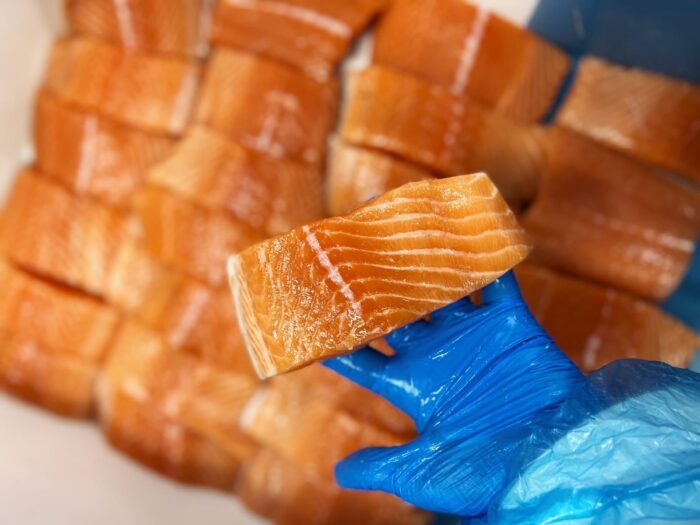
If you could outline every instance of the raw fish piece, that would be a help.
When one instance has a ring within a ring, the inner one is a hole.
[[[339,139],[334,139],[331,147],[327,194],[327,207],[330,215],[339,215],[350,211],[365,203],[369,200],[406,183],[432,178],[432,173],[420,167],[382,153],[350,145]]]
[[[120,391],[109,397],[109,401],[100,405],[102,431],[108,440],[114,447],[145,466],[182,483],[207,486],[229,492],[235,485],[239,475],[241,465],[239,461],[208,440],[159,415],[155,409]]]
[[[549,159],[538,198],[525,217],[524,224],[534,243],[533,262],[625,290],[655,300],[666,298],[679,284],[688,267],[700,229],[700,193],[642,164],[572,133],[553,128],[548,132]]]
[[[533,34],[480,7],[461,0],[395,0],[391,8],[379,23],[374,43],[374,63],[395,68],[446,88],[456,95],[468,95],[500,113],[524,122],[537,122],[545,116],[556,97],[570,66],[570,58],[559,49]]]
[[[449,90],[432,85],[422,80],[385,68],[375,66],[350,76],[349,99],[345,110],[341,133],[343,139],[352,144],[382,150],[448,176],[484,170],[494,181],[508,202],[517,204],[529,201],[535,194],[543,159],[539,139],[539,128],[516,124],[486,109],[472,99],[452,94]]]
[[[302,391],[292,391],[288,388],[279,388],[273,383],[262,387],[250,401],[243,414],[242,425],[243,429],[264,446],[277,450],[280,454],[298,464],[312,469],[329,482],[334,480],[334,470],[336,463],[359,449],[374,446],[391,446],[403,444],[405,440],[366,422],[361,422],[324,399],[313,397]]]
[[[249,54],[227,49],[217,49],[213,54],[208,67],[197,109],[197,121],[230,135],[245,146],[276,158],[286,158],[313,163],[321,162],[327,136],[334,124],[338,95],[338,85],[336,81],[318,82],[284,65]]]
[[[70,289],[41,280],[17,269],[4,261],[0,261],[0,281],[2,285],[2,292],[0,296],[0,328],[18,335],[27,337],[42,348],[48,348],[59,354],[68,354],[97,362],[102,359],[115,332],[120,317],[115,310],[92,298]]]
[[[122,51],[117,47],[91,38],[75,37],[57,41],[52,52],[44,79],[44,88],[66,102],[88,110],[97,111],[118,121],[141,129],[161,133],[180,134],[188,124],[199,82],[201,66],[197,62]]]
[[[117,338],[100,380],[100,400],[109,404],[116,395],[125,394],[168,421],[208,440],[234,458],[242,461],[254,452],[255,444],[241,432],[239,425],[242,410],[257,388],[258,381],[249,376],[213,367],[196,356],[187,352],[170,348],[156,332],[141,325],[130,323],[125,326]]]
[[[110,205],[125,206],[144,180],[146,170],[166,154],[173,142],[166,136],[143,132],[120,124],[91,111],[86,112],[67,105],[49,93],[41,92],[37,101],[34,131],[37,166],[43,173],[61,183],[74,193],[97,198]]]
[[[251,359],[260,377],[266,377],[305,366],[316,360],[347,353],[484,286],[524,259],[529,249],[524,233],[489,178],[484,173],[444,179],[412,183],[390,192],[348,215],[315,222],[251,247],[229,260],[229,274],[241,327]]]
[[[661,75],[637,69],[618,66],[595,57],[587,57],[582,60],[572,87],[556,119],[558,124],[582,134],[636,158],[661,166],[700,183],[700,86]]]
[[[294,161],[272,159],[265,155],[240,145],[218,132],[201,127],[195,127],[167,158],[150,171],[148,179],[150,183],[167,189],[210,209],[223,209],[232,213],[236,219],[257,230],[264,230],[269,236],[287,231],[293,227],[322,217],[322,174],[318,167]]]
[[[72,417],[90,417],[93,412],[93,388],[98,369],[98,362],[79,355],[53,350],[38,343],[35,338],[10,332],[4,328],[0,328],[0,388],[18,397],[61,415]]]
[[[145,240],[148,252],[153,257],[193,277],[213,286],[218,286],[225,282],[225,262],[228,255],[233,252],[237,252],[263,238],[263,234],[252,229],[221,211],[211,211],[190,202],[182,197],[174,195],[157,188],[146,188],[138,194],[134,200],[134,208],[143,225]]]
[[[700,336],[657,308],[627,293],[556,273],[533,265],[522,265],[515,271],[524,296],[533,313],[558,344],[583,372],[591,372],[612,361],[620,359],[633,358],[666,362],[677,367],[687,367],[695,351],[700,348]]]
[[[223,0],[218,3],[213,22],[212,39],[214,43],[245,50],[279,60],[303,71],[310,76],[322,80],[328,79],[347,52],[353,39],[366,27],[374,16],[385,7],[387,0]]]
[[[0,250],[12,261],[39,274],[99,296],[103,295],[119,248],[134,234],[134,219],[122,212],[94,202],[74,196],[58,185],[30,169],[25,169],[19,176],[7,202],[0,225]]]
[[[129,51],[159,52],[192,57],[204,57],[208,51],[207,34],[213,7],[212,0],[67,0],[65,5],[68,23],[72,33],[97,37],[110,41]]]

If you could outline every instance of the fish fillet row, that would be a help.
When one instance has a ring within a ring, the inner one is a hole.
[[[262,55],[288,64],[319,80],[328,80],[349,49],[354,39],[387,4],[387,0],[220,0],[217,5],[214,17],[211,37],[214,44],[231,47]]]
[[[196,279],[215,287],[225,282],[225,262],[228,255],[233,252],[237,252],[264,238],[264,234],[251,228],[222,211],[213,211],[197,205],[182,197],[149,185],[134,198],[134,209],[142,225],[146,248],[152,257]]]
[[[515,271],[524,297],[534,315],[552,336],[557,343],[584,372],[591,372],[610,362],[620,359],[633,358],[666,362],[677,367],[687,367],[695,351],[700,349],[700,336],[696,333],[650,304],[624,292],[561,274],[533,265],[521,265]]]
[[[360,206],[366,202],[406,183],[429,179],[434,176],[432,172],[384,153],[350,145],[336,137],[331,144],[327,186],[327,208],[330,215],[338,215],[346,213]]]
[[[484,173],[444,179],[416,182],[392,191],[349,214],[312,223],[256,245],[229,259],[229,274],[241,327],[251,359],[260,377],[267,377],[304,366],[316,360],[349,352],[484,286],[524,259],[530,250],[524,233],[490,179]]]
[[[134,52],[126,52],[117,47],[95,39],[77,36],[58,40],[54,45],[44,78],[44,89],[66,102],[89,111],[96,111],[125,124],[157,133],[181,134],[190,121],[191,113],[199,85],[201,66],[198,61],[189,61]]]
[[[487,109],[472,99],[451,93],[448,89],[432,85],[425,81],[388,68],[374,66],[360,72],[352,73],[349,82],[349,95],[340,132],[345,141],[358,146],[380,150],[423,166],[447,176],[479,171],[488,173],[508,202],[517,205],[531,200],[536,192],[541,168],[544,161],[539,138],[540,130],[534,126],[517,124]]]
[[[113,206],[127,206],[133,194],[143,183],[147,169],[166,154],[172,145],[172,140],[166,135],[154,134],[127,127],[101,115],[94,111],[84,111],[69,105],[47,92],[41,92],[37,98],[34,128],[34,139],[37,166],[43,173],[61,183],[77,195],[93,197]]]
[[[65,11],[70,31],[75,34],[97,37],[112,42],[129,51],[163,53],[189,57],[203,58],[208,50],[207,35],[214,4],[213,0],[65,0]]]
[[[700,86],[661,75],[633,68],[625,68],[594,57],[587,57],[582,60],[571,89],[555,120],[558,124],[641,160],[656,164],[700,183]]]
[[[380,21],[375,38],[373,62],[379,65],[391,67],[422,78],[457,95],[468,95],[505,116],[524,122],[537,122],[545,116],[556,97],[570,66],[570,58],[562,51],[535,35],[478,6],[464,0],[395,0],[387,13]]]
[[[300,467],[273,450],[263,448],[245,464],[236,492],[247,507],[278,525],[421,525],[427,525],[434,518],[429,514],[419,510],[386,493],[342,490],[334,483],[319,477],[313,470]]]
[[[327,136],[334,124],[339,93],[337,81],[319,82],[285,65],[252,54],[218,47],[213,53],[208,65],[196,111],[196,121],[227,134],[248,148],[262,152],[273,158],[285,158],[316,164],[322,160]]]
[[[533,262],[625,290],[653,300],[662,300],[674,291],[686,272],[700,232],[700,192],[661,174],[649,167],[570,132],[552,128],[548,133],[548,161],[539,195],[525,217],[523,224],[534,242]]]
[[[0,224],[0,251],[17,265],[49,278],[99,296],[103,295],[117,254],[124,243],[136,235],[136,223],[128,213],[71,194],[67,190],[31,169],[25,169],[19,175],[7,201]]]
[[[322,173],[318,167],[295,161],[275,159],[239,144],[219,132],[199,126],[192,129],[165,159],[148,172],[148,184],[164,188],[204,207],[224,210],[232,214],[234,218],[254,229],[263,231],[268,235],[282,233],[296,226],[322,217]]]

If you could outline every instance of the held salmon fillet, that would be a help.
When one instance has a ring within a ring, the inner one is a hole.
[[[228,255],[233,252],[237,252],[264,238],[263,234],[252,229],[221,211],[211,211],[190,202],[182,197],[171,194],[164,190],[150,187],[141,191],[134,199],[134,208],[143,226],[146,247],[152,257],[212,286],[218,286],[225,282],[225,262]]]
[[[128,395],[143,406],[147,406],[156,415],[208,440],[234,458],[242,461],[253,453],[254,443],[240,431],[239,422],[244,407],[257,388],[257,380],[245,375],[217,369],[204,362],[188,352],[169,348],[156,332],[140,324],[127,323],[116,340],[100,379],[99,396],[102,404],[107,403],[107,416],[111,411],[108,403],[118,395]]]
[[[50,349],[39,343],[31,336],[17,334],[0,327],[0,388],[15,396],[63,416],[84,418],[93,415],[93,388],[98,370],[98,363],[93,360],[77,355]]]
[[[385,68],[375,66],[350,76],[349,100],[345,110],[341,133],[343,140],[356,145],[381,150],[449,176],[484,170],[492,178],[508,202],[517,204],[529,201],[535,194],[543,158],[539,142],[539,132],[536,127],[516,124],[486,109],[472,99],[452,94],[449,90],[432,85],[422,80]]]
[[[588,57],[582,60],[571,90],[557,117],[557,123],[634,157],[661,166],[700,183],[700,86],[645,71],[618,66],[597,58]]]
[[[97,37],[110,41],[127,50],[165,53],[193,57],[204,57],[208,51],[207,34],[213,4],[210,0],[68,0],[65,3],[68,24],[72,33]]]
[[[197,122],[206,125],[230,135],[245,146],[276,158],[287,158],[312,163],[316,163],[322,160],[326,137],[334,124],[338,95],[338,85],[336,81],[318,82],[289,67],[251,54],[225,49],[217,49],[213,54],[208,67],[196,113]]]
[[[166,136],[139,131],[120,124],[91,111],[87,112],[79,110],[66,104],[47,92],[41,92],[37,101],[34,130],[37,167],[45,174],[61,183],[76,194],[97,198],[110,205],[125,206],[133,194],[143,183],[146,170],[166,154],[173,142]]]
[[[241,49],[279,60],[303,71],[310,76],[322,80],[328,79],[349,49],[353,40],[369,23],[374,16],[385,7],[387,0],[220,0],[217,6],[213,20],[212,39],[215,44]]]
[[[180,134],[188,124],[198,86],[201,66],[197,62],[123,51],[112,45],[91,38],[75,37],[59,40],[54,46],[44,80],[44,88],[64,101],[87,110],[98,111],[120,122],[144,130],[160,133]]]
[[[249,248],[229,260],[229,274],[241,327],[251,359],[260,377],[266,377],[305,366],[314,361],[349,352],[484,286],[523,260],[529,251],[525,235],[490,179],[484,173],[437,180],[412,183],[390,192],[350,214],[309,224]]]
[[[417,509],[386,493],[342,490],[334,483],[320,478],[312,469],[300,467],[270,449],[262,449],[245,464],[236,492],[248,508],[280,525],[355,525],[360,523],[366,525],[426,525],[432,521],[432,515]]]
[[[169,156],[150,171],[148,178],[149,183],[165,188],[207,208],[227,210],[238,220],[257,230],[264,230],[269,236],[284,232],[293,227],[322,217],[322,174],[318,167],[289,160],[272,159],[266,155],[244,147],[215,131],[197,126],[175,148]]]
[[[116,254],[123,243],[134,235],[134,219],[122,212],[76,196],[30,169],[26,169],[20,174],[7,202],[0,225],[0,251],[18,265],[50,278],[99,296],[104,294]]]
[[[337,138],[331,144],[327,194],[327,208],[331,216],[346,213],[387,191],[408,183],[431,178],[433,173],[420,167],[379,152],[350,145]]]
[[[700,348],[700,336],[653,306],[626,293],[585,281],[561,275],[545,269],[530,265],[522,265],[515,271],[526,301],[535,316],[569,357],[585,372],[590,372],[614,360],[632,358],[666,362],[677,367],[687,367],[695,351]]]
[[[456,95],[466,94],[505,115],[524,122],[536,122],[545,116],[556,97],[570,66],[570,59],[566,54],[535,35],[482,8],[461,0],[396,0],[379,24],[375,39],[373,61],[378,64],[395,68],[446,88]]]
[[[548,132],[549,159],[538,198],[527,214],[523,223],[534,241],[533,262],[569,273],[581,276],[655,300],[666,298],[679,284],[688,267],[700,229],[700,192],[664,176],[653,169],[572,133],[553,128]]]

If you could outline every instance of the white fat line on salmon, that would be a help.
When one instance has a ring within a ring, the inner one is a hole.
[[[404,224],[405,221],[416,219],[439,219],[443,221],[449,221],[462,223],[478,219],[487,219],[512,216],[512,211],[506,208],[503,212],[482,212],[478,214],[470,213],[466,216],[462,217],[451,217],[440,215],[435,212],[427,212],[405,213],[375,220],[370,223],[363,221],[357,221],[350,217],[338,217],[334,219],[342,223],[353,223],[359,225],[369,224],[374,225],[380,224],[384,225],[399,224]]]
[[[511,234],[514,236],[523,233],[520,228],[497,228],[482,231],[476,234],[471,235],[455,233],[450,231],[435,229],[420,229],[403,232],[398,232],[387,235],[367,235],[339,230],[334,231],[322,230],[318,231],[324,233],[341,235],[347,237],[364,240],[393,241],[397,240],[428,239],[450,240],[455,242],[480,240],[493,235],[502,236],[508,236],[509,240]]]
[[[264,386],[257,389],[245,404],[241,413],[239,420],[240,428],[245,431],[250,431],[252,428],[260,408],[263,404],[265,399],[268,395],[269,391],[269,387]]]
[[[256,372],[259,377],[267,377],[277,372],[277,367],[267,351],[267,346],[262,337],[262,333],[255,314],[252,310],[252,300],[243,279],[239,257],[234,255],[229,258],[227,264],[228,275],[238,321],[247,352]]]
[[[306,241],[313,251],[320,263],[327,272],[331,281],[339,287],[342,294],[350,303],[354,313],[360,317],[362,316],[362,310],[347,282],[343,278],[336,266],[333,265],[328,256],[326,251],[321,247],[315,233],[310,231],[308,225],[303,225],[302,230],[306,237]]]
[[[489,252],[468,253],[450,248],[428,248],[412,249],[390,250],[380,250],[374,249],[370,250],[353,247],[343,246],[332,247],[327,250],[328,253],[335,251],[348,251],[378,255],[382,256],[389,255],[434,255],[441,254],[450,256],[469,257],[476,259],[487,258],[500,255],[505,252],[512,250],[516,250],[521,247],[526,247],[525,245],[517,244],[502,247],[496,250]]]
[[[274,140],[275,131],[283,127],[288,127],[293,125],[297,127],[296,131],[303,134],[302,130],[295,119],[289,118],[284,119],[284,123],[282,118],[286,113],[291,114],[299,111],[300,107],[298,99],[291,94],[279,91],[272,91],[264,96],[264,104],[267,108],[260,133],[252,139],[244,140],[255,150],[266,152],[274,158],[279,158],[283,156],[284,152],[284,147]]]
[[[147,389],[143,385],[141,381],[134,377],[128,377],[123,383],[121,390],[128,396],[132,399],[139,402],[143,402],[147,401],[149,397]]]
[[[337,37],[349,39],[352,35],[352,30],[348,25],[332,17],[320,13],[311,9],[280,2],[279,1],[259,0],[226,0],[229,5],[243,9],[248,9],[265,12],[276,15],[289,18],[308,24]]]
[[[607,126],[598,126],[590,128],[586,128],[585,126],[571,123],[564,123],[569,127],[580,133],[584,134],[604,143],[612,144],[619,148],[629,150],[634,149],[634,140],[625,135],[618,130]]]
[[[194,297],[189,298],[180,322],[175,330],[169,338],[169,345],[176,347],[180,347],[184,342],[191,329],[195,327],[204,308],[208,301],[209,293],[201,289],[199,289]]]
[[[474,20],[469,33],[465,39],[459,62],[451,89],[453,93],[460,95],[464,94],[465,89],[469,82],[470,78],[484,35],[486,26],[490,17],[489,11],[483,7],[479,6],[477,10]]]
[[[594,330],[588,337],[583,351],[584,357],[584,365],[591,370],[595,365],[602,342],[602,335],[611,316],[613,311],[613,305],[618,293],[614,290],[608,290],[605,295],[605,301],[601,309],[601,314]]]
[[[96,114],[90,114],[85,117],[83,124],[81,146],[76,178],[76,190],[83,191],[87,189],[90,175],[93,170],[96,156],[97,138],[97,134],[99,130],[99,121]]]
[[[199,82],[199,69],[194,65],[190,65],[185,73],[184,78],[181,80],[180,87],[174,101],[173,107],[168,124],[170,128],[178,131],[186,124]]]
[[[201,7],[197,25],[197,41],[195,47],[195,54],[198,56],[204,56],[209,52],[210,48],[208,37],[210,33],[214,7],[215,7],[216,0],[206,0]]]
[[[128,50],[133,50],[137,45],[136,33],[135,32],[129,4],[129,0],[115,0],[113,1],[115,8],[119,31],[124,48]]]

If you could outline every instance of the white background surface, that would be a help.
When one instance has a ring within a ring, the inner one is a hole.
[[[60,419],[0,394],[0,523],[15,525],[77,525],[88,524],[113,525],[147,525],[163,523],[170,525],[204,524],[251,525],[263,522],[249,515],[233,497],[212,491],[179,486],[144,469],[109,448],[94,425]],[[63,2],[59,0],[0,0],[0,72],[0,198],[4,196],[20,163],[31,161],[30,131],[34,93],[42,72],[51,41],[61,30],[60,10]],[[482,0],[481,3],[521,24],[528,19],[537,0]]]

